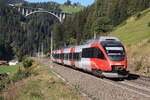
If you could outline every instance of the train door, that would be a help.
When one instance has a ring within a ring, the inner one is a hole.
[[[85,46],[81,45],[80,46],[76,46],[75,48],[75,52],[73,56],[73,58],[75,62],[75,67],[78,67],[80,69],[84,69],[82,66],[82,48],[86,46],[84,45]]]
[[[65,48],[67,49],[64,49],[64,63],[65,65],[69,65],[69,60],[68,62],[69,58],[68,59],[69,55],[69,48]]]
[[[93,57],[89,60],[91,60],[91,65],[92,69],[106,70],[109,66],[109,63],[106,59],[103,53],[100,48],[96,47],[93,47]]]
[[[82,54],[81,61],[82,69],[89,70],[91,70],[91,61],[90,60],[93,50],[92,48],[83,48],[82,50]]]

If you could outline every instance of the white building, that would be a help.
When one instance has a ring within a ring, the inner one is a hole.
[[[9,63],[9,66],[15,65],[19,63],[17,60],[11,60],[13,61],[9,61],[8,65]]]

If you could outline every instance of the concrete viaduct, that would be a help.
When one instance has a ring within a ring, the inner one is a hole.
[[[12,4],[10,4],[8,5],[16,9],[20,12],[21,12],[22,15],[26,17],[31,15],[35,13],[48,13],[55,17],[62,23],[63,21],[66,17],[66,16],[71,15],[71,14],[59,11],[55,10],[53,10],[49,11],[42,8],[35,8],[20,6],[16,6]]]

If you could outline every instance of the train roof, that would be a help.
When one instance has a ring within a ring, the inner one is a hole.
[[[117,38],[112,36],[102,36],[96,39],[87,41],[85,44],[97,43],[101,43],[103,41],[116,41],[120,42],[121,41]]]
[[[120,42],[120,41],[117,37],[107,36],[101,36],[103,37],[99,37],[99,42],[104,41],[116,41]]]
[[[81,48],[85,48],[83,47],[93,43],[100,43],[104,46],[109,45],[122,45],[119,39],[115,37],[111,36],[100,36],[102,37],[98,37],[97,39],[90,40],[81,45],[74,45],[73,47],[73,45],[62,47],[58,49],[55,50],[66,49],[68,49],[72,47]]]

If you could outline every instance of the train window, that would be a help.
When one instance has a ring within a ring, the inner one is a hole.
[[[55,54],[55,58],[57,59],[57,54]]]
[[[76,53],[73,53],[73,60],[76,60]]]
[[[82,51],[82,57],[85,58],[93,58],[93,52],[94,52],[93,48],[84,48]]]
[[[60,54],[60,59],[63,59],[63,55],[62,57],[63,54]]]
[[[59,54],[57,54],[57,59],[59,59]]]
[[[67,60],[69,60],[69,52],[67,55]]]
[[[66,60],[70,59],[69,58],[69,53],[67,53],[66,56]]]
[[[72,60],[72,53],[69,53],[69,59]]]
[[[67,54],[64,54],[64,59],[67,60]]]
[[[59,60],[59,55],[61,54],[58,54],[58,58]]]
[[[54,58],[57,59],[59,59],[59,54],[54,54]]]
[[[81,59],[80,54],[81,53],[73,53],[73,60],[79,61]]]
[[[66,60],[68,60],[68,52],[66,55]]]
[[[81,53],[76,53],[76,60],[80,60],[81,59],[80,54]]]
[[[55,59],[57,59],[56,56],[56,54],[54,55]]]
[[[60,59],[64,59],[64,54],[60,54]]]
[[[62,54],[62,59],[64,59],[64,54]]]
[[[80,60],[82,55],[82,53],[79,53],[78,59]]]
[[[67,54],[65,54],[65,60],[67,60],[68,56],[67,58]]]
[[[93,47],[91,48],[84,48],[82,51],[82,57],[85,58],[96,58],[105,59],[103,52],[97,47]]]
[[[97,47],[95,48],[94,49],[94,58],[106,59],[105,58],[103,52]]]
[[[60,54],[60,59],[62,59],[62,54]]]
[[[57,59],[57,54],[55,54],[55,58]]]
[[[55,54],[52,54],[53,58],[55,58]]]

